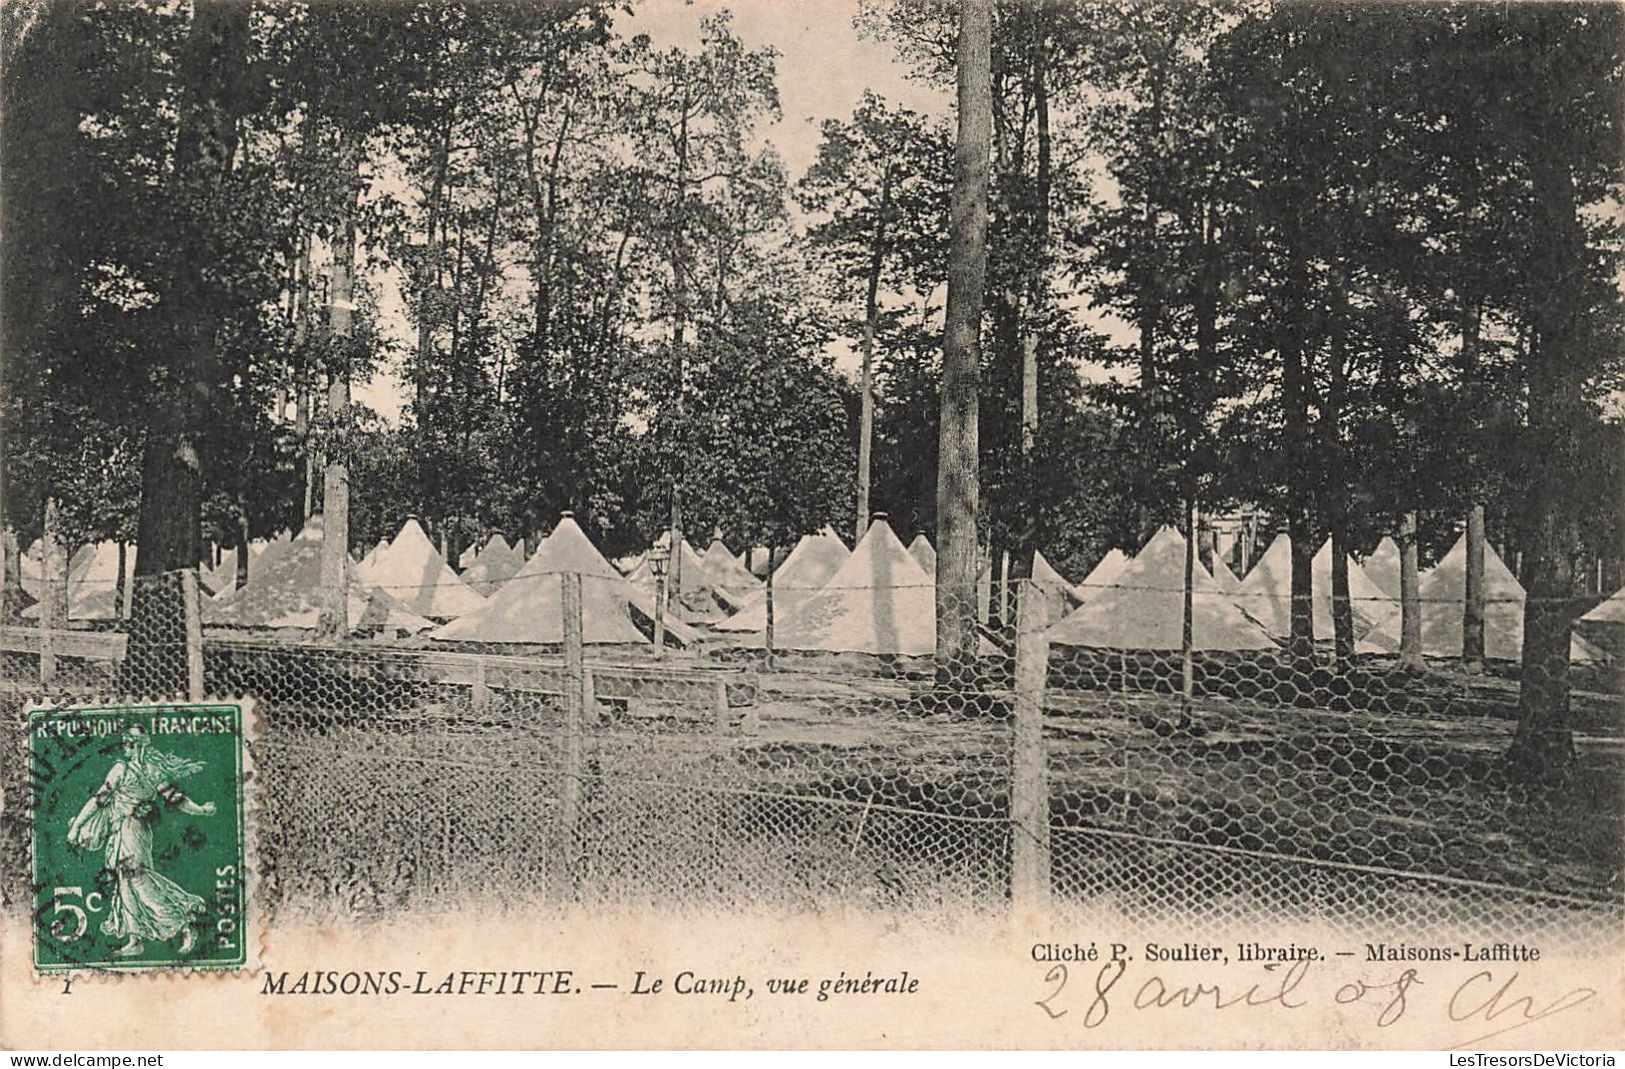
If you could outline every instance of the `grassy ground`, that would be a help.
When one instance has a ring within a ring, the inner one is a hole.
[[[649,700],[604,715],[583,743],[574,825],[567,821],[561,714],[549,699],[495,693],[488,707],[472,709],[466,688],[426,685],[385,658],[374,663],[331,657],[317,666],[287,658],[211,669],[211,684],[258,693],[269,728],[258,763],[267,890],[275,901],[322,905],[360,918],[477,896],[509,900],[565,896],[672,903],[998,904],[1007,891],[1011,725],[919,699],[930,680],[860,665],[797,660],[764,674],[749,723],[715,727],[710,709]],[[1621,903],[1625,751],[1620,698],[1595,691],[1575,694],[1576,766],[1572,776],[1535,786],[1507,783],[1500,764],[1516,720],[1516,682],[1493,675],[1371,673],[1359,688],[1313,679],[1284,700],[1274,687],[1233,694],[1213,685],[1190,706],[1186,730],[1170,730],[1182,711],[1163,671],[1086,673],[1057,663],[1045,702],[1055,890],[1074,904],[1106,899],[1149,917],[1188,915],[1194,903],[1211,912],[1342,909],[1377,922],[1408,923],[1423,908],[1487,917],[1527,908],[1545,894]]]

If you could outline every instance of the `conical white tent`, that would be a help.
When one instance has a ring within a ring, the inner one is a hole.
[[[776,623],[785,619],[829,581],[851,554],[842,541],[826,528],[817,534],[804,535],[773,575],[773,591]],[[766,628],[766,590],[755,595],[736,613],[717,625],[719,630],[734,632],[760,632]]]
[[[1213,566],[1210,573],[1221,589],[1228,593],[1232,593],[1239,589],[1240,581],[1230,569],[1221,556],[1215,554],[1212,558]]]
[[[477,610],[484,602],[483,597],[460,578],[441,557],[415,518],[408,518],[395,538],[368,564],[358,565],[359,573],[365,582],[390,593],[415,612],[428,617],[453,618]]]
[[[1421,651],[1424,656],[1446,659],[1460,659],[1463,651],[1464,619],[1466,592],[1466,540],[1463,534],[1419,585],[1421,620]],[[1520,661],[1522,657],[1524,611],[1526,596],[1522,586],[1490,545],[1484,546],[1484,656],[1490,660]],[[1399,651],[1403,616],[1397,608],[1356,647],[1360,652],[1395,653]],[[1597,659],[1597,650],[1578,636],[1571,642],[1571,660],[1585,662]]]
[[[87,544],[72,552],[68,557],[67,576],[70,591],[78,578],[82,576],[92,560],[96,556],[97,548],[96,544]],[[21,584],[26,592],[37,600],[44,599],[44,567],[42,559],[37,568],[32,571],[23,570],[20,575]]]
[[[500,532],[492,534],[480,548],[476,557],[495,551],[511,555],[517,554],[523,561],[523,552],[508,543],[504,536]]]
[[[204,603],[204,623],[228,626],[313,629],[317,626],[325,594],[321,573],[321,541],[301,539],[292,542],[254,575],[245,586]],[[374,588],[358,575],[359,567],[346,560],[348,575],[346,613],[349,630],[381,628],[390,631],[419,632],[434,625],[384,591]]]
[[[725,611],[724,606],[737,606],[740,599],[727,590],[685,538],[681,540],[679,548],[668,561],[666,577],[668,604],[675,608],[679,616],[690,621],[708,621],[718,619]],[[652,595],[656,588],[655,576],[645,553],[645,559],[626,577],[628,582]]]
[[[900,542],[886,521],[872,522],[864,538],[819,592],[806,600],[775,629],[775,648],[787,650],[850,652],[884,655],[927,655],[934,652],[936,637],[934,581]],[[760,635],[751,644],[762,645]]]
[[[137,547],[133,544],[125,544],[124,587],[119,584],[119,543],[108,540],[79,549],[70,562],[67,591],[69,620],[104,621],[122,618],[118,595],[133,579]],[[45,607],[42,600],[22,611],[23,618],[36,619],[43,617]],[[31,596],[42,598],[41,594],[24,586]]]
[[[282,530],[274,539],[251,542],[248,578],[251,583],[260,570],[268,567],[276,561],[280,555],[297,541],[321,541],[323,529],[323,515],[317,512],[307,518],[297,535]]]
[[[500,535],[494,535],[479,551],[474,562],[461,576],[464,581],[482,595],[489,597],[516,574],[526,562],[521,550],[509,546]]]
[[[31,595],[35,593],[34,585],[38,583],[42,575],[43,567],[43,539],[36,538],[24,552],[19,555],[18,570],[21,584]]]
[[[364,554],[359,564],[364,567],[370,567],[377,560],[379,555],[388,547],[390,541],[381,538],[377,543]]]
[[[934,577],[936,569],[937,555],[932,543],[927,538],[924,533],[918,533],[908,545],[908,551],[925,572]]]
[[[1347,562],[1347,573],[1350,605],[1354,616],[1354,628],[1357,636],[1365,634],[1375,624],[1397,608],[1397,601],[1369,577],[1360,564],[1350,557]],[[1326,590],[1327,627],[1323,637],[1333,639],[1334,635],[1331,617],[1332,569],[1333,560],[1330,539],[1326,539],[1312,561],[1312,574],[1318,603],[1320,589]],[[1320,621],[1316,619],[1317,636],[1321,636]]]
[[[1592,623],[1625,624],[1625,588],[1622,588],[1580,617],[1581,620]]]
[[[1119,549],[1113,548],[1099,561],[1082,582],[1074,588],[1074,594],[1081,601],[1086,601],[1100,591],[1109,589],[1115,585],[1118,577],[1132,560]]]
[[[1401,555],[1399,548],[1392,538],[1385,536],[1361,565],[1368,578],[1389,596],[1397,599],[1401,594],[1400,585]]]
[[[1292,604],[1292,546],[1290,537],[1284,533],[1278,535],[1233,593],[1236,603],[1271,634],[1282,639],[1290,637]],[[1351,558],[1348,563],[1349,593],[1356,637],[1362,636],[1392,609],[1392,599],[1366,576],[1360,566]],[[1313,627],[1317,640],[1331,641],[1334,637],[1331,571],[1332,558],[1329,539],[1313,558],[1311,567]]]
[[[718,535],[711,542],[702,558],[702,562],[723,588],[736,594],[749,594],[761,589],[763,584],[729,551]]]
[[[39,539],[29,549],[29,554],[25,554],[20,558],[19,575],[20,584],[29,595],[37,599],[43,596],[43,581],[44,571],[43,552],[42,548],[38,557],[29,556],[42,544]]]
[[[1052,643],[1097,648],[1133,650],[1183,650],[1185,540],[1174,528],[1164,526],[1112,580],[1112,586],[1092,587],[1085,603],[1047,631]],[[1205,569],[1194,569],[1192,581],[1193,650],[1274,650],[1278,646],[1255,622],[1247,618]]]
[[[581,574],[582,631],[584,643],[640,645],[647,641],[630,620],[627,581],[605,560],[571,516],[566,515],[515,575],[478,609],[440,628],[432,636],[436,640],[493,643],[558,644],[563,642],[563,573]]]
[[[237,578],[236,565],[238,557],[238,550],[234,548],[224,552],[218,565],[212,568],[200,571],[200,580],[210,593],[217,596],[221,593],[235,587]]]
[[[1058,621],[1079,602],[1075,586],[1055,569],[1040,551],[1034,551],[1032,579],[1036,588],[1043,597],[1045,612],[1044,621],[1049,624]],[[1014,590],[1011,597],[1017,597]],[[1017,609],[1013,604],[1012,611]]]

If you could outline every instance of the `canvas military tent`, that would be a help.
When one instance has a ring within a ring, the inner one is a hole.
[[[323,516],[319,512],[308,517],[297,535],[282,530],[274,539],[251,542],[248,575],[250,583],[260,570],[269,567],[290,547],[297,542],[320,542],[323,534]]]
[[[1462,657],[1466,592],[1466,539],[1464,534],[1419,584],[1419,605],[1421,613],[1421,652],[1428,657],[1451,659]],[[1521,661],[1522,655],[1525,590],[1491,546],[1484,546],[1484,656],[1490,660]],[[1360,652],[1395,653],[1399,651],[1403,616],[1397,607],[1356,647]],[[1582,662],[1597,660],[1599,653],[1594,647],[1576,634],[1571,645],[1571,660]]]
[[[562,576],[568,573],[580,574],[583,643],[640,645],[648,641],[631,621],[627,581],[605,560],[571,516],[566,514],[529,560],[477,610],[440,627],[431,637],[444,641],[526,644],[560,644],[564,641]]]
[[[775,622],[779,623],[826,584],[850,555],[843,541],[826,527],[817,534],[804,535],[773,575]],[[717,625],[719,630],[733,632],[760,632],[766,627],[766,590],[752,596],[740,610]]]
[[[136,558],[136,545],[125,544],[123,581],[121,585],[119,565],[120,549],[118,541],[107,540],[85,547],[76,553],[70,563],[67,590],[69,620],[92,621],[108,621],[122,618],[123,614],[119,597],[128,587],[133,578]],[[26,619],[37,619],[43,616],[45,606],[41,600],[25,609],[22,614]],[[25,592],[39,599],[43,596],[25,588]]]
[[[668,613],[689,622],[713,621],[722,617],[729,609],[738,607],[743,597],[726,589],[720,580],[709,571],[702,558],[685,538],[667,560],[666,583],[668,605],[674,612]],[[643,560],[626,578],[631,583],[652,596],[656,586],[655,574],[646,553]]]
[[[915,536],[908,546],[908,551],[926,572],[930,575],[935,576],[937,557],[934,547],[923,532]]]
[[[246,585],[204,603],[204,623],[242,627],[311,629],[317,627],[326,592],[321,575],[321,541],[299,538],[275,555]],[[385,591],[373,587],[357,574],[359,567],[346,558],[347,578],[346,622],[350,630],[421,631],[434,625]]]
[[[761,589],[762,584],[727,548],[719,535],[715,536],[702,557],[702,563],[722,588],[736,595],[748,595]]]
[[[1226,593],[1231,593],[1239,589],[1240,581],[1230,569],[1221,556],[1216,554],[1211,558],[1213,566],[1208,572]]]
[[[1580,617],[1576,625],[1576,632],[1582,632],[1599,646],[1599,658],[1602,650],[1607,650],[1616,659],[1625,658],[1625,589],[1621,589],[1602,601]]]
[[[75,579],[82,575],[96,554],[98,545],[86,544],[74,551],[68,556],[67,567],[67,576],[70,590]],[[22,570],[20,577],[25,592],[37,599],[44,599],[44,566],[42,558],[37,568]]]
[[[774,643],[779,650],[850,652],[883,655],[928,655],[934,652],[936,638],[934,578],[923,570],[883,519],[872,522],[864,538],[818,592],[803,602],[776,627]],[[750,644],[761,645],[764,639],[758,634]]]
[[[1401,556],[1399,548],[1392,538],[1385,536],[1361,565],[1369,579],[1380,589],[1390,597],[1397,599],[1400,595],[1400,580]]]
[[[1625,625],[1625,588],[1622,588],[1581,616],[1581,620],[1591,623],[1604,624]]]
[[[239,551],[235,547],[222,553],[219,564],[211,568],[200,569],[200,581],[211,595],[217,595],[236,586],[236,567]]]
[[[1354,618],[1355,635],[1363,635],[1378,621],[1384,618],[1398,607],[1397,600],[1372,580],[1358,562],[1350,556],[1347,561],[1347,573],[1350,605]],[[1330,616],[1332,589],[1332,566],[1333,560],[1331,542],[1328,537],[1312,560],[1312,574],[1317,593],[1323,587],[1326,592],[1325,603],[1328,614],[1327,629],[1323,637],[1330,639],[1334,638]],[[1317,619],[1317,636],[1321,636]]]
[[[20,583],[29,594],[35,594],[37,585],[43,573],[43,542],[37,537],[18,558],[18,570]]]
[[[491,537],[479,551],[473,563],[462,575],[463,580],[481,594],[487,597],[495,592],[518,572],[526,562],[520,549],[512,547],[498,534]]]
[[[1292,604],[1292,546],[1290,537],[1283,533],[1278,535],[1233,593],[1236,603],[1271,634],[1283,640],[1290,636]],[[1348,563],[1349,594],[1356,638],[1364,635],[1392,609],[1392,599],[1366,576],[1358,563],[1351,559]],[[1328,539],[1314,557],[1311,564],[1313,628],[1317,640],[1331,641],[1334,637],[1332,594],[1332,555]]]
[[[1116,582],[1117,578],[1127,566],[1131,559],[1119,549],[1113,548],[1106,553],[1074,591],[1080,601],[1086,601],[1100,591],[1110,589]]]
[[[378,557],[389,545],[389,540],[380,538],[376,544],[364,553],[360,562],[357,562],[364,568],[370,567],[376,561]]]
[[[1035,588],[1042,598],[1045,614],[1043,618],[1046,623],[1055,623],[1080,602],[1075,586],[1058,572],[1041,552],[1035,550],[1031,577]],[[1017,592],[1013,589],[1011,593],[1012,600],[1011,611],[1016,611]]]
[[[368,585],[387,591],[419,615],[441,618],[453,618],[477,610],[485,599],[453,571],[433,545],[415,518],[409,517],[393,540],[369,563],[358,565],[358,573]]]
[[[1164,526],[1114,578],[1111,585],[1091,588],[1087,601],[1047,631],[1050,641],[1057,644],[1120,650],[1183,650],[1185,540],[1174,528]],[[1214,651],[1272,650],[1278,647],[1264,630],[1247,617],[1204,569],[1193,570],[1192,589],[1193,649]]]

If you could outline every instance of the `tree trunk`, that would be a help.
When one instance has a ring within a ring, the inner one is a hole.
[[[1416,512],[1407,512],[1402,519],[1398,542],[1401,553],[1400,568],[1401,629],[1400,666],[1420,671],[1424,665],[1421,643],[1421,608],[1419,596],[1418,538]]]
[[[1484,509],[1479,492],[1479,459],[1475,448],[1469,476],[1474,485],[1474,501],[1469,510],[1466,528],[1466,557],[1462,660],[1469,672],[1481,671],[1484,657],[1485,597],[1484,584],[1485,538]],[[1476,306],[1470,305],[1463,310],[1462,341],[1462,371],[1469,394],[1469,404],[1475,407],[1482,402],[1482,393],[1478,389],[1478,349],[1481,314]],[[1474,447],[1480,442],[1475,425],[1470,431],[1470,441]],[[1472,411],[1468,417],[1476,425],[1478,412]]]
[[[771,670],[774,665],[774,649],[776,616],[773,557],[773,548],[770,544],[768,548],[768,568],[765,583],[765,624],[764,633],[765,667]]]
[[[1525,149],[1537,207],[1533,276],[1549,281],[1549,288],[1531,301],[1532,341],[1528,360],[1527,433],[1532,482],[1524,496],[1528,584],[1525,604],[1519,722],[1509,756],[1515,774],[1534,779],[1568,771],[1574,761],[1569,701],[1569,660],[1572,623],[1577,611],[1573,556],[1580,543],[1573,488],[1583,462],[1573,430],[1588,417],[1581,389],[1584,366],[1575,355],[1594,351],[1596,342],[1584,317],[1586,246],[1572,173],[1548,125],[1537,123]],[[1550,17],[1568,18],[1559,10]]]
[[[1305,263],[1301,263],[1300,243],[1293,240],[1286,254],[1290,262],[1285,322],[1280,341],[1287,467],[1287,505],[1289,534],[1291,542],[1291,563],[1289,655],[1300,669],[1312,664],[1314,646],[1312,584],[1312,561],[1314,553],[1314,453],[1309,422],[1309,377],[1303,332],[1309,309]]]
[[[677,215],[672,246],[671,265],[673,276],[673,382],[676,425],[671,461],[673,473],[671,492],[671,525],[673,536],[673,553],[670,569],[672,589],[681,591],[681,561],[680,544],[683,519],[683,483],[685,475],[684,442],[686,438],[685,361],[687,298],[685,227],[689,156],[688,122],[691,99],[685,68],[677,151]]]
[[[1038,342],[1046,300],[1052,166],[1052,143],[1049,117],[1047,75],[1047,11],[1041,4],[1032,10],[1028,65],[1037,147],[1034,219],[1025,265],[1026,285],[1026,321],[1017,320],[1021,336],[1021,517],[1012,525],[1014,566],[1011,575],[1019,580],[1032,578],[1034,556],[1041,546],[1043,509],[1039,489],[1041,481],[1036,450],[1040,421]]]
[[[866,530],[870,512],[871,460],[874,412],[873,377],[872,364],[874,343],[878,322],[878,291],[887,245],[887,217],[889,213],[893,167],[888,163],[883,175],[876,225],[871,244],[871,259],[866,292],[864,333],[861,356],[861,390],[855,531],[854,545],[861,540]]]
[[[1330,535],[1331,555],[1331,599],[1336,661],[1345,669],[1352,664],[1355,651],[1355,641],[1353,621],[1353,608],[1349,594],[1348,549],[1343,516],[1339,514],[1334,520]]]
[[[1466,525],[1466,555],[1462,661],[1469,673],[1482,671],[1485,645],[1485,591],[1484,587],[1485,541],[1484,506],[1480,503],[1474,503],[1469,510]]]
[[[427,382],[434,355],[434,306],[439,287],[439,264],[441,253],[436,233],[441,221],[454,120],[454,114],[448,114],[441,129],[433,166],[434,175],[429,195],[425,237],[424,258],[419,270],[419,290],[416,358],[413,365],[412,377],[414,409],[420,422],[423,418]]]
[[[330,374],[328,401],[329,427],[332,438],[324,478],[321,574],[324,601],[318,621],[318,635],[330,639],[348,634],[348,478],[345,439],[350,419],[350,341],[352,326],[356,239],[356,218],[361,152],[360,135],[350,128],[341,131],[336,174],[346,186],[334,235],[329,316],[329,329],[335,352]]]
[[[1181,649],[1182,682],[1179,721],[1180,727],[1187,727],[1190,721],[1192,700],[1194,695],[1194,576],[1197,552],[1196,527],[1196,510],[1193,496],[1187,493],[1184,503],[1184,519],[1186,531],[1186,542],[1183,571]]]
[[[168,279],[169,322],[174,347],[162,388],[152,402],[142,463],[142,492],[138,521],[138,547],[127,669],[143,692],[181,691],[187,680],[184,633],[184,608],[178,582],[160,582],[161,575],[195,567],[201,558],[203,477],[198,446],[205,423],[212,415],[215,370],[215,304],[208,266],[196,256],[175,266]],[[197,204],[204,225],[223,209],[221,188],[236,150],[238,85],[248,42],[249,7],[226,0],[197,0],[183,53],[180,116],[171,177],[176,195]]]
[[[936,657],[939,674],[950,680],[973,663],[978,648],[977,613],[978,409],[981,318],[986,269],[987,207],[991,137],[991,102],[990,59],[992,0],[965,0],[961,7],[957,55],[958,134],[951,208],[947,311],[944,337],[937,494],[938,554],[936,593],[937,632]]]
[[[1353,612],[1349,597],[1347,528],[1349,492],[1341,461],[1343,453],[1342,422],[1348,370],[1348,273],[1340,262],[1331,274],[1331,316],[1330,373],[1323,415],[1323,470],[1334,483],[1324,488],[1330,498],[1329,520],[1331,555],[1331,601],[1335,660],[1345,670],[1352,662],[1354,654]]]
[[[235,562],[234,576],[235,586],[239,588],[246,586],[249,576],[250,541],[250,529],[245,500],[239,496],[237,514],[237,521],[235,535],[237,554]]]
[[[0,622],[9,622],[16,611],[22,607],[22,591],[20,585],[20,548],[13,529],[7,526],[0,535]],[[0,515],[4,514],[3,505],[0,505]],[[0,493],[0,502],[3,502],[3,493]]]

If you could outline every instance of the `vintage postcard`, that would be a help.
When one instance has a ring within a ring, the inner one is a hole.
[[[0,10],[0,1045],[13,1050],[755,1048],[1618,1050],[1625,1029],[1625,8],[1615,3],[1326,3],[1292,0],[8,0]]]

